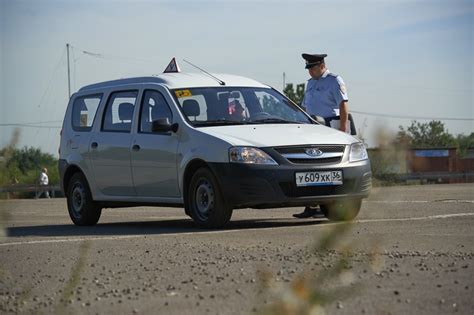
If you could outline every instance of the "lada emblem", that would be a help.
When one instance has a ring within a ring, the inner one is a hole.
[[[323,153],[320,149],[316,148],[307,148],[306,150],[305,148],[305,153],[310,156],[316,157],[317,156],[321,156]]]

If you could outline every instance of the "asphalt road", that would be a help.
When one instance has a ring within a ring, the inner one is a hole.
[[[270,312],[309,305],[310,297],[321,306],[311,309],[329,314],[474,314],[474,184],[374,188],[371,197],[365,201],[357,220],[349,226],[332,223],[321,217],[309,219],[294,219],[290,215],[301,210],[297,208],[258,210],[247,209],[235,211],[231,222],[226,229],[210,231],[196,229],[181,209],[143,207],[104,210],[99,224],[93,227],[75,227],[68,218],[65,199],[17,200],[0,201],[0,221],[4,228],[0,237],[0,313],[149,314],[247,314],[260,313],[277,304]],[[316,250],[322,240],[332,240],[328,250]]]

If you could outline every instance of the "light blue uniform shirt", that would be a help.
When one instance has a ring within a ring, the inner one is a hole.
[[[339,106],[342,101],[348,101],[348,96],[344,82],[340,76],[333,74],[327,69],[318,80],[312,78],[308,81],[304,97],[301,105],[306,108],[307,113],[325,118],[335,116],[339,116]]]

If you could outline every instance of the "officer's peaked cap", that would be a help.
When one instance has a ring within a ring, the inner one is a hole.
[[[327,57],[327,54],[311,54],[303,53],[302,56],[306,61],[306,65],[305,68],[308,69],[316,65],[320,64],[324,62],[324,58]]]

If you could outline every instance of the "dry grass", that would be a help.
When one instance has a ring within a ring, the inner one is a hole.
[[[67,306],[69,302],[75,294],[75,290],[78,286],[80,282],[81,276],[85,270],[87,257],[91,246],[91,241],[83,241],[79,247],[78,260],[72,268],[70,276],[59,300],[59,304],[56,308],[55,314],[70,314],[71,312],[67,310]]]
[[[0,184],[4,182],[4,177],[6,173],[6,163],[10,160],[14,149],[17,145],[19,141],[20,137],[20,131],[18,128],[14,130],[13,135],[11,139],[9,144],[7,145],[3,159],[0,163]],[[0,202],[0,238],[8,236],[7,235],[5,228],[7,225],[9,219],[9,215],[2,202]]]

